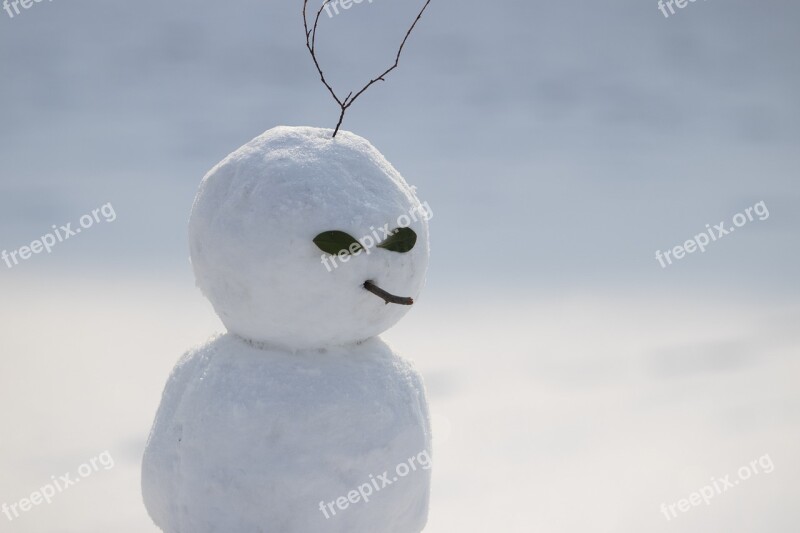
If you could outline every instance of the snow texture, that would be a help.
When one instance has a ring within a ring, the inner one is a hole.
[[[372,280],[381,288],[397,296],[416,298],[423,286],[429,258],[428,227],[425,210],[405,180],[366,139],[341,130],[333,140],[329,129],[278,127],[264,133],[223,160],[203,179],[190,219],[190,251],[198,285],[211,302],[228,330],[242,337],[293,350],[345,344],[376,336],[393,325],[409,310],[409,306],[389,305],[363,288],[364,281]],[[373,248],[329,269],[322,265],[322,252],[312,241],[320,233],[331,230],[345,231],[357,240],[376,234],[383,240],[383,227],[394,230],[400,217],[412,213],[417,220],[408,225],[419,235],[416,246],[408,254]]]
[[[412,367],[375,336],[395,324],[410,307],[388,303],[362,287],[367,279],[394,295],[416,298],[424,282],[429,257],[427,209],[422,206],[411,187],[373,146],[354,134],[321,129],[278,127],[261,135],[226,158],[203,179],[189,220],[191,257],[198,284],[230,332],[187,354],[176,366],[167,384],[144,455],[142,479],[144,501],[152,520],[166,533],[420,533],[427,520],[431,468],[416,468],[386,486],[379,478],[387,471],[393,479],[399,465],[431,453],[430,423],[422,380]],[[416,246],[406,254],[373,247],[330,269],[323,265],[324,254],[312,241],[320,232],[343,230],[359,240],[371,234],[379,243],[401,220],[418,234]],[[375,490],[368,500],[352,503],[352,491],[371,483]]]
[[[424,390],[418,373],[378,338],[353,346],[293,353],[259,348],[229,333],[184,356],[171,375],[146,450],[142,479],[145,504],[156,525],[169,533],[318,533],[374,533],[421,532],[427,520],[430,470],[417,468],[369,497],[325,517],[319,503],[334,501],[388,471],[392,480],[397,466],[424,451],[430,452],[431,438]]]

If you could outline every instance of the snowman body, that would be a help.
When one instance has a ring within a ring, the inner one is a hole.
[[[190,353],[177,365],[165,392],[148,447],[143,478],[147,508],[157,525],[167,532],[421,532],[426,520],[430,471],[430,434],[423,387],[417,373],[377,338],[353,346],[293,353],[256,347],[232,335],[225,335]]]
[[[153,521],[166,533],[324,533],[420,533],[427,519],[430,478],[431,431],[424,389],[419,373],[376,336],[400,319],[409,307],[389,303],[364,288],[366,280],[390,294],[416,298],[423,284],[428,258],[428,213],[396,170],[366,140],[343,131],[333,140],[328,129],[277,127],[231,154],[204,178],[190,219],[190,247],[196,279],[229,331],[187,354],[177,365],[167,383],[144,456],[142,478],[144,501]],[[342,254],[335,270],[325,266],[325,255],[314,244],[315,235],[331,230],[347,232],[362,244],[360,253]],[[398,253],[378,247],[379,228],[395,229],[398,220],[418,235],[414,248]]]

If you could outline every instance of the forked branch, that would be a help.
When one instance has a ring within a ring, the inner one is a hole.
[[[344,99],[340,98],[326,79],[316,54],[316,37],[319,21],[324,8],[333,0],[325,0],[317,12],[314,21],[313,27],[309,29],[307,10],[309,0],[304,0],[303,11],[304,26],[306,37],[306,45],[323,84],[327,89],[340,108],[339,119],[333,134],[333,138],[337,134],[343,122],[346,111],[366,90],[379,81],[385,81],[385,77],[398,67],[402,52],[412,32],[428,7],[432,0],[427,0],[406,33],[397,53],[394,63],[387,69],[375,78],[370,80],[365,86],[355,93],[351,91]]]

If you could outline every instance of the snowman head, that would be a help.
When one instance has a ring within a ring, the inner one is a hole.
[[[423,286],[429,258],[428,221],[432,213],[389,162],[367,140],[346,131],[331,139],[331,130],[302,127],[279,127],[269,130],[228,156],[208,173],[201,184],[190,218],[190,253],[197,282],[230,332],[249,340],[295,350],[346,344],[370,338],[388,329],[406,313]]]

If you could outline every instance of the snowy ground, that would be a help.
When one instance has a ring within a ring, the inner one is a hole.
[[[428,532],[661,532],[794,533],[800,517],[796,502],[800,465],[800,398],[797,393],[800,306],[759,299],[688,292],[684,294],[450,294],[428,291],[418,307],[385,337],[415,362],[426,376],[436,427],[434,493]],[[0,404],[4,406],[0,446],[0,502],[11,504],[108,449],[116,467],[99,471],[12,522],[0,514],[0,531],[64,533],[141,533],[154,531],[140,500],[139,457],[167,374],[182,352],[221,328],[210,307],[194,289],[189,274],[175,279],[90,279],[71,275],[43,284],[40,277],[19,275],[1,277]],[[761,474],[668,522],[658,506],[673,503],[730,473],[769,453],[775,471]]]

